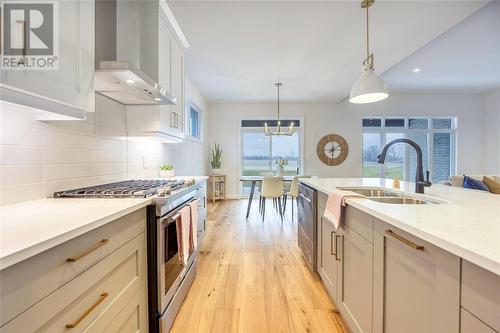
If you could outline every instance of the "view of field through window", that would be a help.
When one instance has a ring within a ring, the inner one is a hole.
[[[374,178],[382,177],[413,181],[415,176],[417,164],[417,158],[415,150],[406,144],[395,144],[388,149],[384,166],[378,163],[377,158],[385,145],[394,139],[407,138],[417,143],[422,150],[423,160],[423,171],[431,171],[432,181],[436,182],[448,179],[453,171],[454,163],[453,134],[453,119],[447,118],[427,119],[423,118],[397,119],[385,119],[371,118],[363,120],[363,158],[362,173],[363,177]]]
[[[278,160],[286,160],[287,165],[284,166],[285,174],[290,176],[300,174],[300,156],[299,133],[295,132],[292,136],[267,136],[261,131],[242,131],[242,176],[264,176],[275,175],[278,167]],[[243,182],[243,188],[242,195],[248,195],[251,182]]]

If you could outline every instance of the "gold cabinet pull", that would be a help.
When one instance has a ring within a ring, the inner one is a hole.
[[[69,328],[74,328],[88,315],[102,302],[109,296],[109,293],[107,292],[103,292],[100,296],[98,300],[91,306],[77,319],[72,323],[66,325],[66,328],[71,329]]]
[[[395,233],[391,230],[386,230],[385,233],[390,236],[400,241],[410,247],[416,250],[424,250],[424,246],[418,245],[407,239]]]
[[[66,262],[75,262],[91,253],[109,242],[109,239],[102,239],[100,242],[89,248],[83,252],[76,256],[67,258]]]
[[[334,250],[333,251],[334,245],[334,240],[333,242],[335,232],[333,231],[331,231],[330,240],[330,248],[331,252],[330,250],[332,256],[335,255],[336,257],[336,254]],[[335,239],[336,241],[336,236]]]
[[[342,239],[343,236],[339,235],[335,235],[335,250],[336,248],[335,254],[335,258],[337,261],[341,261],[341,257],[340,259],[337,255],[339,251],[338,250],[338,246],[337,239],[343,240]]]

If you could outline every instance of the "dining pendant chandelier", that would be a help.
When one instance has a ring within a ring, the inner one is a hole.
[[[369,46],[369,7],[374,4],[375,0],[363,0],[360,7],[366,9],[366,58],[363,62],[362,67],[362,75],[353,85],[350,93],[349,102],[356,104],[361,104],[377,102],[387,98],[389,95],[385,82],[374,72],[374,57],[373,53],[370,53]]]
[[[283,84],[278,82],[279,83],[274,83],[277,88],[277,121],[276,126],[274,130],[269,127],[266,121],[264,124],[264,134],[267,136],[290,136],[293,134],[294,130],[294,124],[292,121],[289,126],[282,127],[281,125],[280,114],[280,88]]]

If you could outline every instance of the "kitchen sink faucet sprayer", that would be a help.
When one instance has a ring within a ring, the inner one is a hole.
[[[431,182],[429,180],[429,171],[426,171],[426,180],[424,180],[423,174],[423,170],[422,151],[417,143],[409,139],[403,138],[399,138],[401,139],[396,139],[391,141],[384,146],[382,151],[380,155],[378,155],[378,163],[383,164],[385,163],[386,155],[389,148],[393,145],[399,143],[407,143],[415,149],[417,156],[417,167],[415,181],[415,192],[423,194],[424,192],[424,187],[428,187],[431,186]]]

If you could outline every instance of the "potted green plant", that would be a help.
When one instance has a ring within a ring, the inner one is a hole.
[[[211,156],[211,162],[212,174],[219,174],[221,170],[221,165],[222,151],[219,144],[215,143],[213,149],[212,147]]]
[[[165,164],[160,166],[160,178],[165,178],[174,177],[175,175],[175,171],[173,166],[171,165]]]

